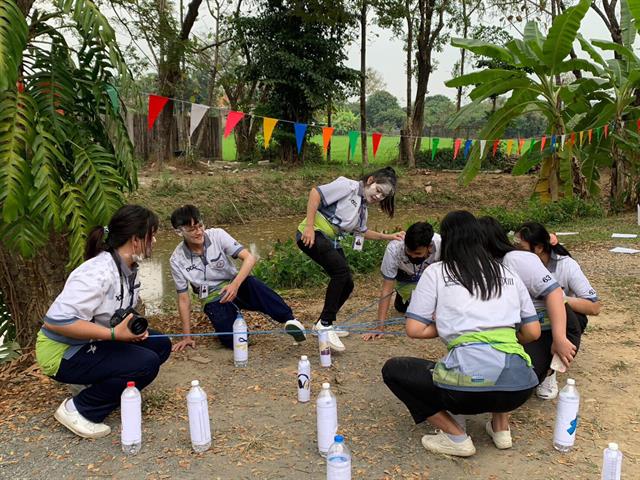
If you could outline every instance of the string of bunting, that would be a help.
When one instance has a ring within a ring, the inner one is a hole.
[[[598,143],[602,137],[606,139],[613,130],[608,123],[604,125],[583,131],[555,135],[530,138],[496,139],[471,139],[455,138],[453,146],[453,158],[456,159],[462,146],[462,155],[467,158],[475,141],[480,146],[480,158],[484,157],[487,144],[492,144],[492,156],[495,156],[502,143],[505,143],[505,149],[507,156],[511,155],[515,146],[518,156],[533,151],[538,142],[542,152],[549,141],[551,151],[564,150],[565,146],[572,147],[579,141],[579,146],[584,145],[584,138],[586,133],[588,144],[592,143],[594,130]],[[227,113],[224,131],[224,138],[228,137],[240,121],[246,116],[263,119],[264,148],[268,148],[275,128],[278,123],[288,123],[293,124],[298,154],[300,154],[309,124],[273,118],[232,110]],[[169,101],[191,104],[190,126],[189,133],[191,137],[205,116],[209,109],[220,110],[227,110],[226,108],[214,107],[156,95],[149,94],[148,111],[148,130],[152,129],[156,120]],[[313,123],[312,126],[322,126],[323,150],[326,154],[334,132],[334,128],[326,125]],[[352,158],[355,154],[358,139],[362,132],[355,130],[348,132],[350,154]],[[378,132],[371,132],[374,159],[377,153],[383,134]],[[434,137],[432,141],[431,155],[433,161],[439,146],[440,138]],[[636,122],[636,130],[640,134],[640,118]],[[392,137],[406,137],[400,134]],[[530,142],[525,150],[526,141]],[[620,127],[625,128],[625,121]]]

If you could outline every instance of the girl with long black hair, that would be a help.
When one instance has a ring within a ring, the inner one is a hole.
[[[540,325],[532,302],[522,281],[499,262],[484,248],[482,233],[477,219],[467,211],[456,211],[448,214],[441,223],[441,261],[429,266],[420,278],[407,311],[406,332],[409,337],[429,339],[439,337],[447,344],[448,354],[437,362],[408,357],[392,358],[385,363],[382,372],[384,381],[391,390],[407,407],[416,423],[426,421],[442,431],[434,435],[423,435],[422,444],[428,451],[460,456],[472,456],[476,451],[471,439],[449,413],[466,415],[492,412],[492,418],[484,427],[498,449],[510,448],[512,444],[507,412],[515,410],[527,400],[538,382],[530,361],[521,344],[537,339],[540,334]]]

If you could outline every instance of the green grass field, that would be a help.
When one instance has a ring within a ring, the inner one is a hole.
[[[400,137],[396,136],[382,136],[374,163],[373,154],[372,138],[369,134],[367,139],[369,155],[369,162],[377,164],[387,164],[394,160],[398,157]],[[338,163],[346,163],[349,144],[348,136],[342,135],[334,135],[331,142],[332,161]],[[235,139],[233,135],[223,139],[223,159],[226,161],[235,161],[236,154]],[[361,160],[361,139],[359,138],[357,142],[355,157],[350,161],[358,164]],[[440,138],[439,148],[451,148],[453,143],[451,138]],[[423,137],[421,150],[429,150],[431,147],[431,138],[427,137]],[[310,141],[322,146],[322,135],[310,136]]]

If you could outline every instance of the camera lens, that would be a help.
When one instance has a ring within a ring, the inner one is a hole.
[[[134,314],[132,319],[129,321],[128,325],[129,329],[133,334],[138,335],[142,334],[146,331],[148,327],[148,323],[147,319],[141,316]]]

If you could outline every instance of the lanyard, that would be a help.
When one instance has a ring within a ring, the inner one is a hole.
[[[120,309],[122,309],[124,297],[124,285],[125,277],[122,271],[119,259],[115,256],[114,252],[110,252],[113,260],[115,263],[118,271],[120,282]],[[130,295],[128,308],[131,308],[133,305],[134,294],[135,284],[135,275],[132,275],[131,279],[128,283],[129,295]]]
[[[193,260],[194,256],[192,252],[190,250],[191,269],[194,269],[199,271],[203,271],[204,275],[204,282],[208,281],[206,275],[208,262],[206,260],[206,248],[203,253],[203,255],[199,256],[200,259],[203,265],[204,269],[202,270],[194,264]]]

